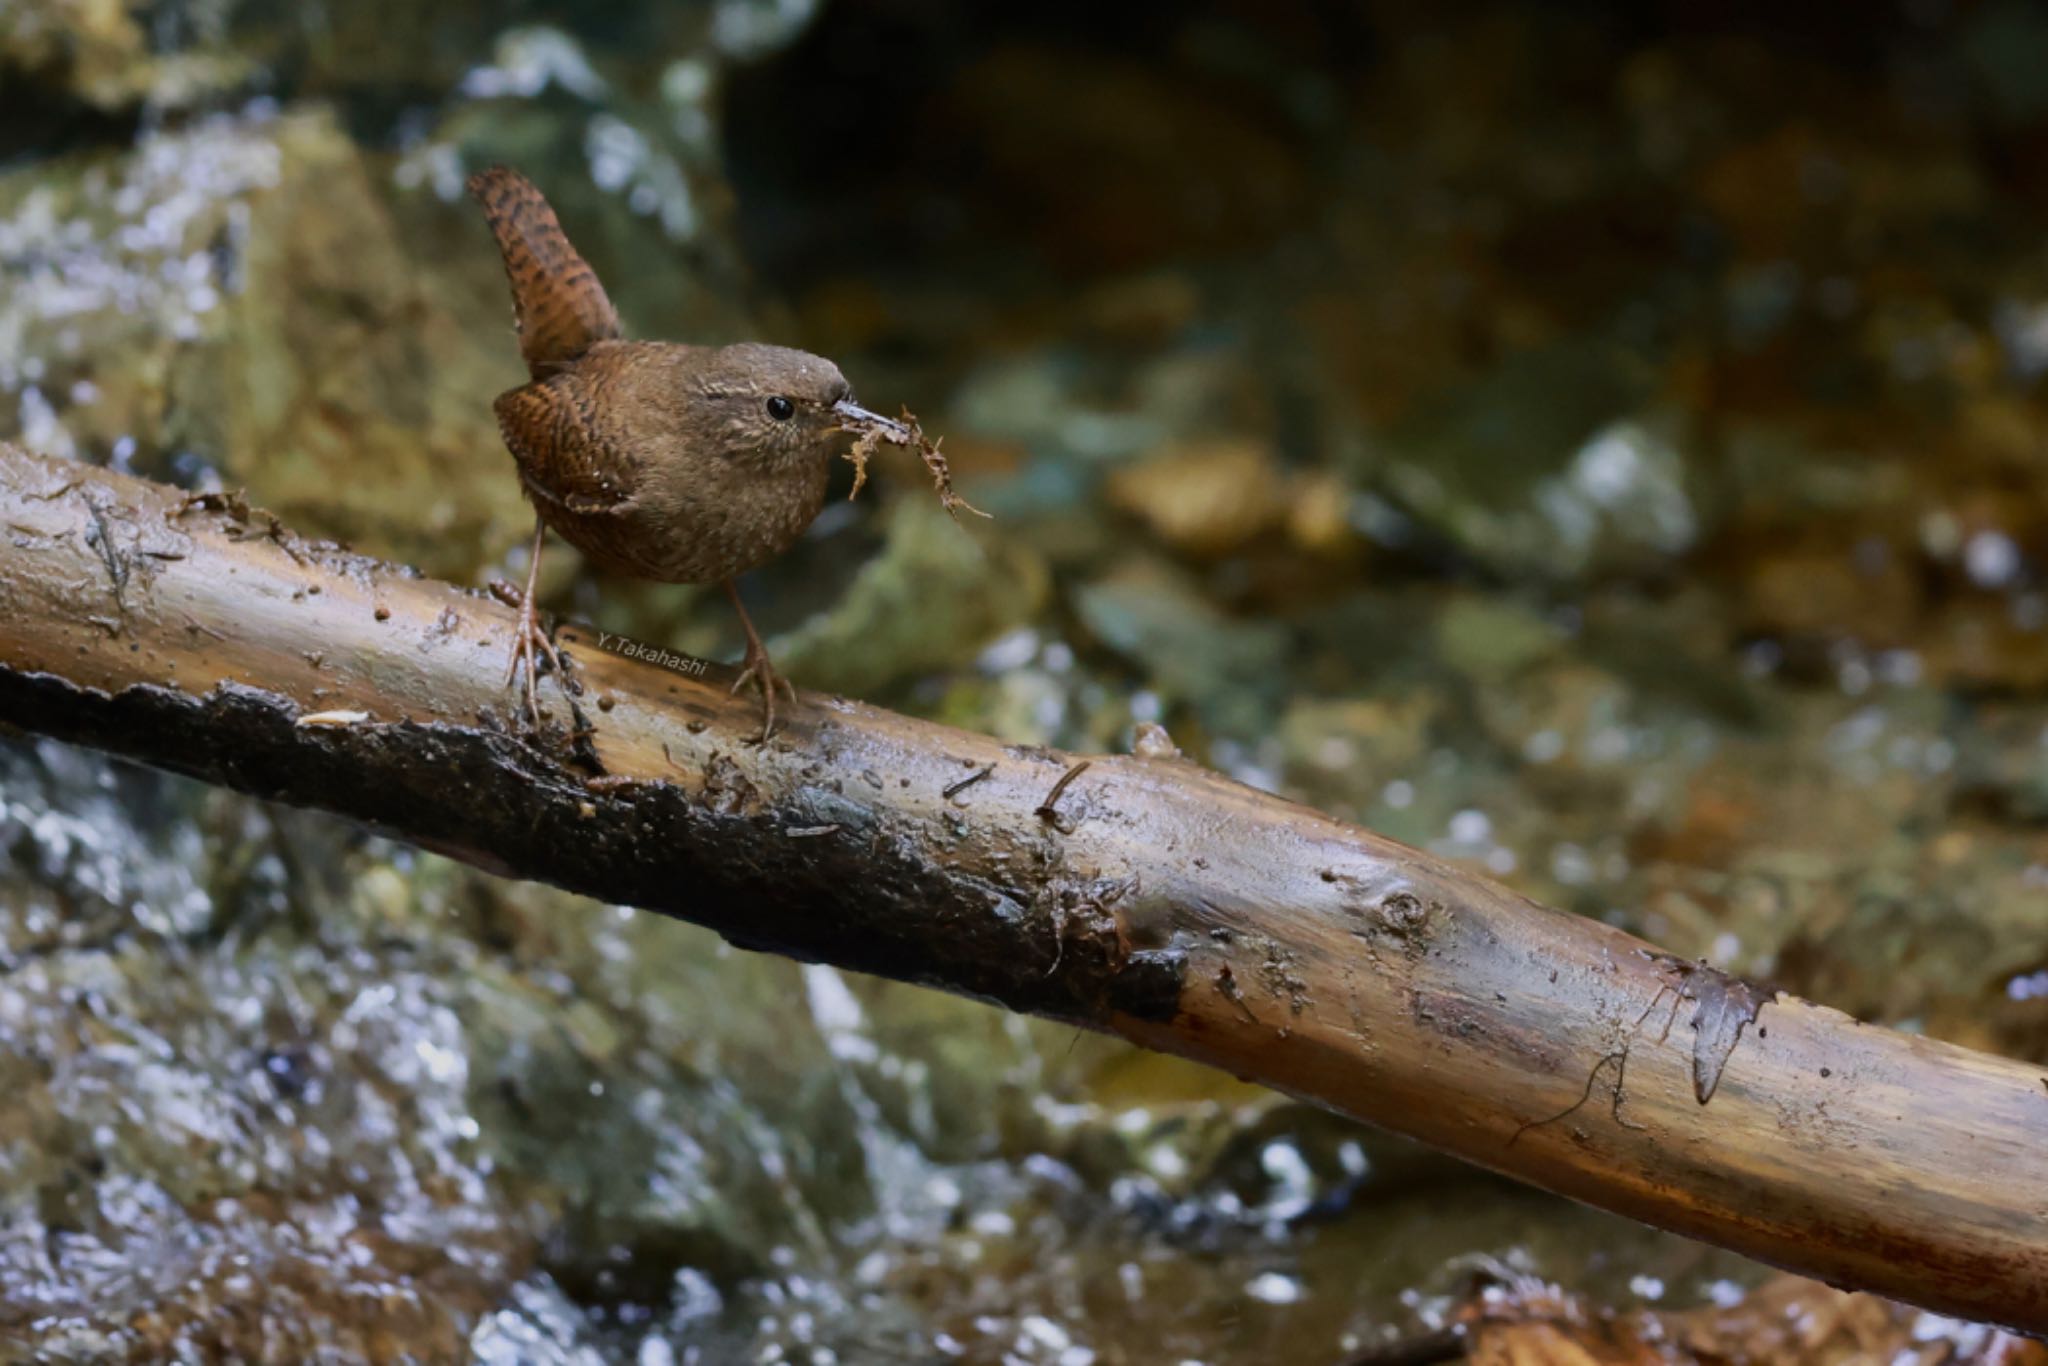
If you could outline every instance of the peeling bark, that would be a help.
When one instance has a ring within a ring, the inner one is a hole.
[[[2048,1331],[2048,1097],[2037,1069],[1877,1027],[1676,959],[1606,925],[1545,909],[1470,871],[1224,779],[1151,744],[1144,755],[1073,757],[924,723],[837,698],[804,694],[770,744],[754,744],[755,706],[727,695],[733,671],[566,626],[558,634],[580,693],[544,681],[553,737],[536,743],[514,732],[503,678],[514,614],[489,598],[295,536],[233,498],[204,498],[0,446],[0,719],[275,800],[326,809],[486,868],[686,918],[745,946],[939,987],[1192,1057],[1416,1138],[1518,1178],[1805,1273],[1965,1317]]]

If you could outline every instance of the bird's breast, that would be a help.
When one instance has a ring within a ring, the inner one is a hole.
[[[822,509],[829,470],[823,463],[812,469],[737,472],[728,467],[695,471],[695,477],[651,479],[645,495],[617,512],[586,514],[547,506],[543,500],[534,499],[544,520],[599,568],[610,573],[665,582],[704,583],[735,577],[777,557],[797,541]]]

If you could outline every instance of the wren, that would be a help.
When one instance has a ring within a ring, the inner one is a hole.
[[[561,676],[561,661],[540,624],[534,601],[541,549],[550,528],[606,572],[663,582],[720,583],[739,616],[747,647],[733,693],[754,682],[763,699],[761,739],[774,733],[777,689],[795,690],[774,668],[737,592],[735,578],[789,549],[823,508],[831,462],[849,433],[907,440],[914,429],[856,406],[846,379],[832,362],[804,351],[751,343],[715,347],[622,339],[617,313],[592,269],[574,249],[540,190],[516,171],[499,167],[477,173],[467,182],[495,234],[511,286],[519,346],[532,380],[494,400],[498,423],[537,521],[507,686],[525,669],[527,714],[538,730],[538,667],[543,659]]]

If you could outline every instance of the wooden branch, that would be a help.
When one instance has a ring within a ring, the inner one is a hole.
[[[0,448],[0,719],[284,802],[328,809],[483,867],[694,920],[742,945],[944,988],[1183,1054],[1403,1133],[1522,1180],[1808,1274],[1961,1316],[2048,1331],[2048,1084],[2041,1069],[1882,1029],[1669,956],[1603,924],[1550,911],[1468,871],[1172,758],[1070,755],[1011,745],[832,698],[805,694],[771,744],[750,743],[756,704],[728,696],[729,668],[639,657],[580,625],[559,632],[581,686],[577,744],[528,744],[508,730],[511,696],[502,687],[513,614],[484,596],[297,538],[246,507]],[[558,721],[572,715],[552,677],[542,693]]]

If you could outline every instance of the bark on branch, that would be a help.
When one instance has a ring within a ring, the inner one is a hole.
[[[328,809],[480,866],[696,921],[744,946],[930,985],[1124,1036],[1286,1090],[1546,1188],[1836,1283],[2023,1330],[2048,1331],[2048,1082],[2041,1069],[1882,1029],[1669,956],[1609,926],[1547,910],[1473,873],[1175,759],[1069,755],[1015,745],[808,693],[770,745],[752,744],[756,705],[727,695],[728,668],[630,658],[574,624],[559,633],[582,687],[577,717],[595,728],[570,751],[515,736],[503,676],[514,616],[484,596],[301,539],[229,499],[189,504],[178,491],[0,446],[0,719],[283,802]],[[560,720],[570,712],[551,678],[543,694]]]

